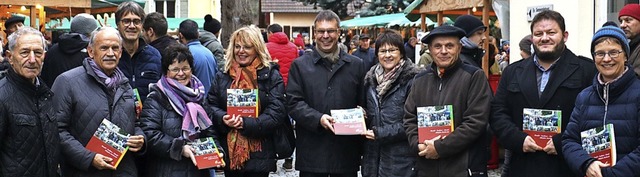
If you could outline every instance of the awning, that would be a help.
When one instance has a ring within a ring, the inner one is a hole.
[[[394,14],[389,14],[374,16],[364,17],[343,21],[339,24],[341,28],[364,27],[368,27],[372,26],[379,27],[385,27],[391,22],[397,21],[396,24],[401,24],[401,20],[406,20],[406,19],[403,13],[398,13]]]
[[[421,17],[419,13],[418,14],[414,14],[410,13],[416,8],[419,7],[420,4],[422,4],[423,0],[414,0],[410,5],[405,8],[404,13],[406,18],[413,22],[417,21]]]
[[[420,27],[421,23],[422,22],[418,21],[413,22],[406,18],[402,18],[400,19],[394,20],[389,22],[386,26],[387,27],[391,27],[397,25],[401,26],[402,27]],[[435,25],[435,22],[434,22],[428,18],[425,19],[425,23],[427,26],[434,25]]]

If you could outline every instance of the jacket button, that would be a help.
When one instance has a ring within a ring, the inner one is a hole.
[[[328,87],[329,90],[331,90],[331,87]]]

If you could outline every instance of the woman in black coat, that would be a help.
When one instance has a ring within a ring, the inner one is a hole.
[[[403,126],[404,109],[403,108],[405,100],[412,85],[413,77],[421,71],[411,61],[407,59],[404,51],[402,37],[396,32],[391,30],[387,30],[381,33],[376,41],[376,52],[379,62],[370,69],[365,77],[365,82],[367,105],[367,116],[368,118],[366,138],[364,155],[362,165],[362,175],[365,177],[407,177],[416,176],[416,172],[412,170],[415,165],[415,154],[412,153],[407,140]]]
[[[197,139],[209,137],[217,138],[210,119],[205,111],[204,88],[199,79],[192,74],[193,58],[188,48],[181,45],[173,45],[168,47],[162,59],[162,69],[163,75],[157,83],[151,86],[151,91],[144,104],[141,116],[141,128],[144,132],[147,142],[145,170],[144,174],[156,177],[172,177],[176,176],[187,177],[209,177],[209,170],[199,170],[194,159],[195,149],[187,142],[193,142]],[[189,114],[191,112],[200,112],[200,114]],[[197,122],[193,122],[194,115]]]
[[[225,171],[225,177],[267,177],[271,171],[276,171],[276,159],[274,146],[272,138],[276,128],[281,126],[285,121],[289,121],[284,104],[284,87],[282,78],[276,65],[270,63],[271,58],[265,47],[258,29],[254,27],[244,27],[237,30],[231,35],[227,58],[224,69],[217,74],[207,97],[212,113],[211,117],[217,130],[221,135],[222,146],[227,154],[224,159],[228,162]],[[237,103],[245,105],[256,105],[251,110],[255,112],[250,115],[236,113],[227,105]],[[241,90],[253,90],[244,94],[228,95],[228,89]],[[248,97],[252,92],[255,96]],[[255,94],[257,89],[257,100]]]

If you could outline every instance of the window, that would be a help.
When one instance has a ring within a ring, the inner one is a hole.
[[[166,18],[172,18],[176,17],[175,12],[176,14],[176,8],[175,10],[176,5],[174,0],[164,0],[162,1],[155,1],[156,3],[156,7],[155,11],[164,14]]]

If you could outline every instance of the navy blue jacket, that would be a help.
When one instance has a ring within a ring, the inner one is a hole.
[[[637,79],[633,71],[630,69],[619,79],[607,85],[600,84],[595,78],[593,85],[584,89],[578,96],[576,100],[576,104],[569,123],[563,137],[563,154],[569,167],[580,176],[584,176],[589,165],[595,160],[582,148],[580,134],[582,131],[586,130],[607,124],[613,124],[615,135],[617,159],[616,166],[601,168],[603,177],[623,176],[627,177],[640,175],[640,88],[640,80]],[[604,94],[604,90],[608,90],[608,98]],[[604,103],[608,99],[608,105]],[[606,113],[606,121],[604,119]]]
[[[161,76],[161,56],[158,50],[151,46],[145,43],[143,39],[139,38],[139,45],[137,50],[132,57],[126,50],[123,50],[122,55],[119,61],[118,66],[129,80],[131,87],[138,90],[140,95],[140,99],[144,102],[149,92],[149,84],[157,82]]]

